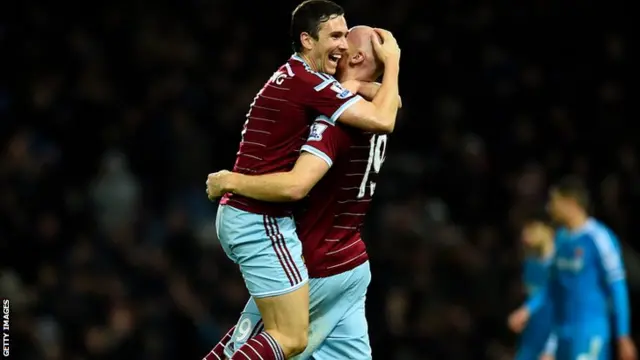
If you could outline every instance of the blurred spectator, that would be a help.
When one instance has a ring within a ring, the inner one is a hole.
[[[93,202],[95,216],[99,224],[101,231],[107,232],[111,229],[118,229],[134,224],[136,220],[141,198],[141,188],[135,176],[130,172],[126,158],[123,154],[113,153],[107,153],[103,158],[100,172],[94,181],[90,194]]]

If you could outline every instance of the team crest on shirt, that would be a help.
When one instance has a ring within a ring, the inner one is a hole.
[[[312,125],[308,139],[310,141],[318,141],[322,140],[322,136],[323,132],[327,129],[328,125],[316,122]]]
[[[584,254],[584,249],[580,247],[573,248],[573,254],[567,254],[567,257],[559,256],[556,261],[556,265],[559,270],[562,270],[574,272],[579,272],[583,269],[584,265],[584,260],[583,256]]]
[[[582,248],[581,247],[577,247],[574,251],[574,256],[577,258],[581,258],[583,256],[584,252]]]
[[[348,90],[343,87],[340,83],[336,82],[331,86],[331,90],[332,90],[337,93],[336,97],[340,99],[344,99],[347,98],[353,94]]]

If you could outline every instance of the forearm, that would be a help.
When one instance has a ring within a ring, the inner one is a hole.
[[[371,101],[376,95],[380,89],[381,84],[376,82],[363,82],[359,85],[358,92],[361,96],[367,100]],[[402,108],[402,101],[400,96],[398,96],[398,108]]]
[[[621,279],[610,284],[610,289],[615,321],[616,331],[617,337],[626,337],[630,335],[630,314],[628,290],[625,279]]]
[[[390,62],[389,64],[385,64],[385,71],[382,83],[377,93],[374,97],[372,101],[379,113],[380,118],[385,122],[390,124],[394,124],[396,119],[397,113],[399,106],[399,89],[398,84],[399,66],[400,65],[394,62]]]
[[[300,186],[296,182],[292,173],[288,172],[277,173],[254,176],[234,173],[228,182],[226,190],[229,192],[262,201],[273,202],[288,202],[295,201],[302,197]]]

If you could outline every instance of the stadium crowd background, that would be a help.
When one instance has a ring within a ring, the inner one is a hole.
[[[113,359],[200,359],[237,317],[247,298],[241,277],[216,242],[213,222],[216,206],[206,200],[204,183],[207,173],[232,166],[247,106],[261,85],[290,54],[287,22],[296,2],[139,1],[74,2],[69,9],[58,2],[21,1],[0,21],[0,40],[7,60],[0,83],[0,132],[3,145],[0,164],[1,296],[11,299],[11,352],[14,359],[70,360]],[[506,329],[506,315],[521,302],[518,232],[523,215],[544,203],[547,185],[565,173],[580,174],[590,185],[595,201],[594,212],[616,230],[624,243],[634,303],[640,300],[638,274],[640,187],[639,138],[629,118],[630,22],[619,2],[507,1],[377,1],[351,0],[342,2],[350,25],[366,24],[388,28],[395,33],[402,48],[401,84],[404,106],[390,144],[373,212],[367,219],[366,239],[372,258],[373,281],[367,300],[374,357],[381,359],[509,359],[516,337]]]

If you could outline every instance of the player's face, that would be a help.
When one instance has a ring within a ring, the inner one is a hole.
[[[318,39],[314,48],[313,55],[318,66],[318,70],[331,75],[335,75],[340,59],[345,56],[348,48],[346,37],[348,30],[346,21],[344,16],[339,16],[322,23],[318,35]]]
[[[553,220],[558,222],[563,223],[566,216],[568,205],[568,200],[556,191],[552,190],[550,193],[549,202],[547,206],[548,211],[551,216]]]
[[[542,245],[546,242],[550,240],[551,232],[549,228],[544,223],[536,222],[526,224],[522,231],[522,240],[525,246],[532,247],[538,247]]]
[[[350,59],[353,55],[353,54],[356,50],[353,44],[352,44],[348,42],[348,48],[342,55],[339,61],[338,60],[337,70],[337,74],[339,75],[345,73],[345,72],[349,67]]]

